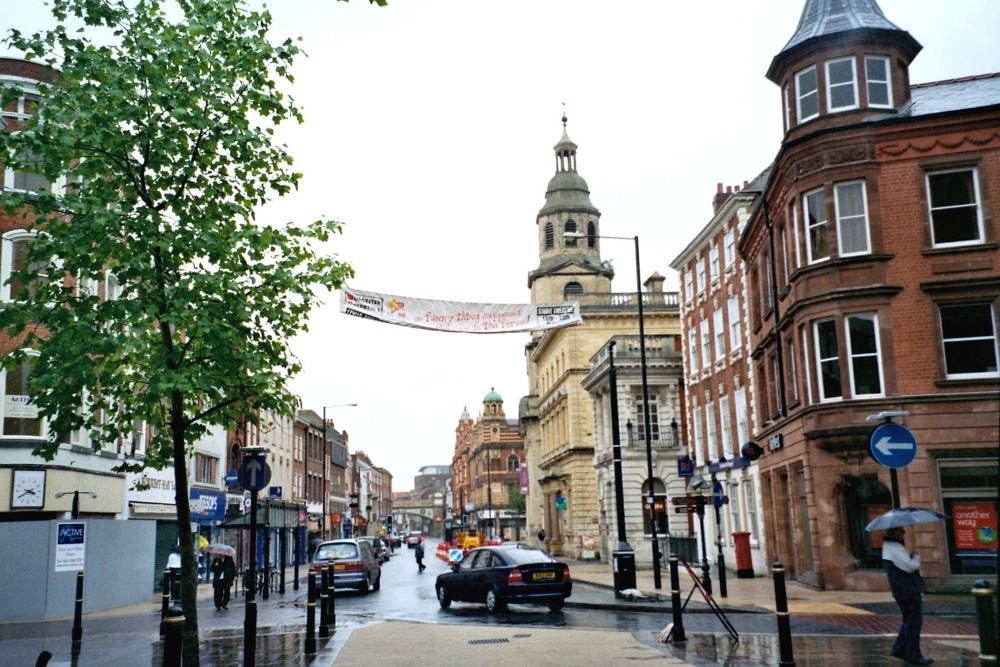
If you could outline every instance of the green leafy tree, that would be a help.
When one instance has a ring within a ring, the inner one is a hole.
[[[12,132],[0,133],[0,163],[68,184],[63,192],[4,193],[2,205],[35,233],[21,269],[13,271],[9,284],[28,287],[0,311],[0,331],[15,345],[1,362],[7,369],[29,364],[28,390],[49,430],[35,453],[49,461],[74,433],[86,433],[97,450],[131,438],[137,424],[147,424],[152,435],[143,459],[126,459],[119,471],[175,466],[178,522],[183,561],[181,602],[185,613],[184,665],[199,664],[195,545],[191,531],[187,461],[193,445],[211,425],[229,428],[243,420],[255,423],[258,409],[293,415],[297,403],[286,382],[302,369],[287,344],[307,327],[307,316],[324,292],[338,288],[354,273],[349,265],[321,252],[342,225],[328,220],[273,226],[255,219],[255,210],[271,198],[293,191],[300,179],[285,148],[274,142],[274,128],[284,121],[303,122],[287,90],[298,47],[293,41],[269,42],[270,13],[247,10],[238,0],[173,0],[174,21],[159,0],[50,0],[55,27],[29,35],[12,29],[3,41],[52,71],[51,82],[41,84],[37,113]],[[118,295],[97,294],[91,286],[102,284],[109,270],[121,289]],[[3,90],[5,105],[22,91]]]
[[[521,492],[518,484],[508,485],[508,490],[507,499],[508,497],[507,509],[515,516],[524,516],[526,511],[526,497]]]

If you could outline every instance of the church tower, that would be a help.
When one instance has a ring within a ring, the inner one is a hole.
[[[556,172],[548,183],[544,204],[537,216],[539,267],[529,273],[528,282],[532,303],[548,303],[574,299],[574,295],[585,293],[609,293],[614,270],[602,262],[600,255],[600,211],[592,204],[587,183],[577,172],[577,145],[567,136],[567,117],[563,115],[563,136],[554,147]]]

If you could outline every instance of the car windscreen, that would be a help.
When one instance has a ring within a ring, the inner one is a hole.
[[[512,548],[503,550],[505,556],[518,565],[536,563],[550,563],[555,561],[555,559],[538,549],[532,549]]]
[[[350,543],[336,543],[332,544],[324,544],[319,546],[315,555],[315,559],[320,560],[355,559],[359,557],[357,545]]]

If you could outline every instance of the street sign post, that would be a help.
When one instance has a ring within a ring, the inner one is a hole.
[[[899,507],[899,494],[897,469],[906,467],[912,462],[916,455],[917,447],[916,439],[912,432],[901,425],[888,421],[875,429],[870,440],[870,450],[873,458],[882,465],[890,469],[892,504],[894,509]]]
[[[917,449],[917,444],[914,435],[904,426],[894,423],[885,423],[876,428],[871,437],[870,448],[873,457],[882,465],[889,468],[897,469],[906,467],[914,460]]]
[[[266,462],[264,453],[253,453],[245,456],[242,463],[240,474],[243,488],[252,491],[258,491],[264,488],[270,480],[271,476],[271,470]]]

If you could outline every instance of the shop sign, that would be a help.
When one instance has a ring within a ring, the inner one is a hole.
[[[994,503],[990,502],[952,502],[951,509],[955,546],[957,551],[997,551],[997,515]]]

